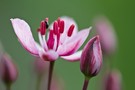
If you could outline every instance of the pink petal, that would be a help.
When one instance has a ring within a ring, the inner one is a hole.
[[[65,24],[64,31],[61,35],[60,39],[60,43],[61,41],[62,43],[65,42],[65,41],[67,38],[66,39],[68,31],[70,27],[72,24],[75,25],[71,38],[72,37],[76,35],[78,31],[78,27],[76,23],[72,18],[65,16],[64,16],[60,18],[63,20],[64,20]]]
[[[69,61],[74,62],[75,61],[79,61],[82,53],[82,49],[81,51],[79,51],[71,55],[67,56],[61,56],[61,58],[62,58]]]
[[[63,20],[65,24],[64,25],[64,32],[61,34],[60,41],[62,44],[67,38],[66,39],[68,31],[68,30],[71,25],[74,24],[75,26],[75,28],[74,29],[71,37],[77,34],[78,30],[78,27],[75,21],[71,18],[66,16],[59,17],[61,18],[59,19]],[[53,28],[53,22],[50,26],[51,31]]]
[[[73,33],[76,34],[78,31],[78,27],[75,21],[73,21],[75,20],[67,16],[60,17],[61,20],[64,20],[65,23],[64,32],[67,33],[67,31],[72,24],[76,25],[75,26]]]
[[[69,40],[64,43],[65,44],[59,45],[57,52],[58,52],[60,56],[67,56],[72,54],[78,50],[82,45],[88,36],[90,31],[90,28],[88,28],[83,30],[82,30],[79,32],[73,37],[69,39],[67,39]]]
[[[58,53],[53,50],[50,50],[46,52],[45,52],[42,48],[39,52],[40,57],[44,60],[47,61],[53,61],[57,60],[59,56]]]
[[[34,55],[38,55],[38,51],[36,47],[35,42],[30,29],[29,25],[23,20],[17,18],[15,19],[10,19],[12,23],[15,33],[17,36],[19,41],[25,49],[29,52]]]

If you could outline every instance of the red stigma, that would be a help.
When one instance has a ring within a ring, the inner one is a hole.
[[[49,34],[49,38],[47,44],[47,45],[49,49],[53,49],[54,43],[54,39],[53,32],[54,34],[53,30],[50,30]]]

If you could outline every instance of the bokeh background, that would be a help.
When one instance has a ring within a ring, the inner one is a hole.
[[[33,72],[32,71],[32,64],[34,61],[32,56],[24,50],[18,41],[13,31],[13,29],[11,25],[10,18],[13,18],[18,17],[23,19],[27,21],[31,27],[35,39],[38,40],[36,28],[39,26],[40,21],[47,17],[49,17],[49,21],[51,22],[59,17],[64,15],[69,16],[74,18],[78,24],[80,30],[81,29],[87,27],[91,26],[92,25],[93,19],[97,16],[101,15],[105,15],[112,23],[116,31],[118,39],[118,44],[119,44],[117,52],[112,63],[113,63],[114,67],[120,70],[122,74],[123,84],[123,90],[134,90],[135,88],[134,84],[135,76],[135,71],[134,73],[135,65],[135,54],[134,56],[135,47],[134,49],[135,43],[134,39],[135,27],[135,1],[133,0],[0,0],[0,40],[2,43],[4,47],[5,51],[9,53],[17,65],[19,71],[19,75],[18,79],[14,84],[12,88],[14,89],[12,90],[30,90],[31,87],[33,82],[34,76]],[[74,63],[68,62],[60,59],[56,63],[55,70],[60,77],[62,78],[65,84],[65,90],[81,90],[83,82],[83,76],[80,71],[79,63],[78,62]],[[96,89],[98,85],[99,75],[91,80],[88,90],[96,90]],[[0,88],[2,88],[4,84],[0,83]]]

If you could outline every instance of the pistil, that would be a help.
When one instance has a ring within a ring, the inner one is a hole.
[[[47,42],[47,45],[49,49],[53,49],[54,43],[54,39],[55,41],[53,34],[54,33],[53,30],[50,30],[49,34],[49,38]]]

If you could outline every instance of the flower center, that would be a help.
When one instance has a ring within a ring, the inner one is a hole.
[[[53,28],[49,30],[49,37],[46,43],[45,39],[46,29],[48,29],[49,25],[48,22],[48,18],[44,19],[46,20],[41,21],[40,26],[38,29],[39,34],[40,32],[39,36],[40,42],[42,46],[48,47],[48,49],[52,49],[57,50],[60,42],[61,33],[62,35],[64,31],[65,24],[64,20],[63,20],[59,18],[53,23]],[[66,33],[67,33],[67,36],[70,37],[72,36],[73,31],[75,27],[75,26],[73,23],[72,26],[71,24],[69,28]],[[44,44],[45,42],[45,46]]]

